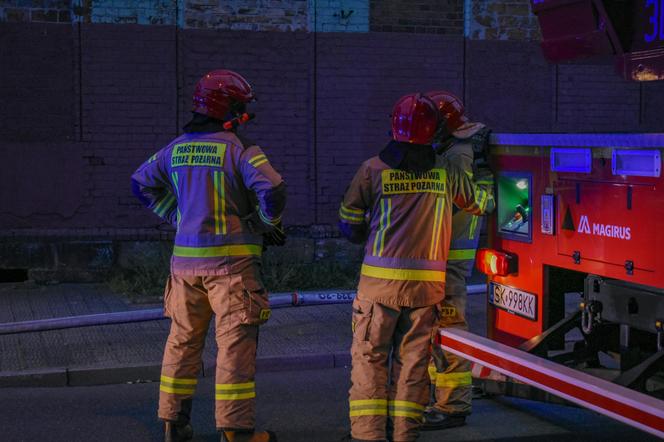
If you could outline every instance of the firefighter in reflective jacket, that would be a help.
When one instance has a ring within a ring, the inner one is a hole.
[[[350,401],[351,439],[357,441],[393,440],[398,441],[415,441],[418,435],[428,397],[429,383],[427,371],[432,333],[437,316],[437,305],[444,297],[445,270],[450,235],[452,203],[478,216],[494,206],[493,195],[489,189],[475,184],[460,168],[444,161],[437,164],[432,143],[440,118],[435,102],[420,93],[403,96],[396,104],[392,114],[392,140],[380,153],[362,164],[346,192],[339,212],[341,232],[351,241],[366,244],[357,296],[353,304],[353,332]]]
[[[466,279],[472,272],[482,222],[482,218],[454,207],[452,219],[452,233],[446,271],[445,298],[441,303],[440,318],[434,332],[440,327],[468,328],[465,318],[465,310],[467,298]],[[466,416],[471,413],[471,391],[472,385],[470,361],[438,348],[433,349],[433,362],[429,368],[431,380],[435,393],[435,400],[432,406],[425,412],[423,430],[436,430],[464,425]],[[444,121],[444,125],[437,135],[435,146],[439,154],[438,161],[449,162],[458,166],[468,175],[472,176],[478,164],[484,164],[485,145],[490,131],[482,124],[469,122],[465,116],[462,102],[451,93],[444,91],[436,91],[425,94],[436,103]],[[493,186],[493,179],[476,181],[478,185]]]
[[[133,189],[138,198],[159,216],[177,228],[171,264],[171,273],[164,295],[165,313],[173,320],[165,348],[161,376],[158,416],[165,421],[165,441],[182,441],[192,439],[192,429],[189,423],[192,399],[201,367],[201,357],[210,320],[215,315],[215,335],[218,347],[215,394],[216,402],[215,419],[223,441],[249,441],[260,442],[276,440],[270,431],[255,432],[255,359],[259,326],[269,318],[270,312],[267,294],[259,275],[264,235],[276,243],[282,243],[280,218],[285,205],[285,185],[260,148],[236,135],[236,125],[253,117],[246,113],[246,104],[254,99],[252,88],[238,73],[218,69],[207,74],[198,82],[193,99],[193,119],[184,127],[185,133],[148,159],[132,176]]]

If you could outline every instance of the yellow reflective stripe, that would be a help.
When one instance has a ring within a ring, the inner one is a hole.
[[[390,415],[394,417],[407,417],[416,419],[420,420],[423,416],[423,412],[411,411],[406,410],[394,409],[395,410],[390,409]]]
[[[348,213],[348,214],[352,214],[359,215],[363,216],[365,211],[360,209],[357,209],[349,208],[342,203],[341,208],[341,210]]]
[[[380,207],[381,211],[379,219],[379,228],[375,235],[372,253],[374,256],[377,255],[378,247],[379,249],[380,234],[383,228],[384,212],[384,201],[382,198],[380,201]]]
[[[385,237],[387,229],[390,227],[391,223],[391,219],[392,199],[390,198],[388,199],[387,200],[387,205],[386,224],[381,234],[380,249],[379,248],[378,256],[382,256],[384,250],[385,242]]]
[[[225,184],[224,173],[220,171],[213,171],[214,192],[213,196],[214,210],[215,234],[227,234],[227,227],[225,211],[226,202],[225,201]]]
[[[248,160],[249,163],[252,164],[259,161],[263,160],[263,159],[267,158],[265,154],[260,154],[253,157]]]
[[[248,160],[249,164],[253,166],[253,167],[257,167],[263,164],[268,162],[266,155],[262,154],[260,154]]]
[[[351,408],[358,406],[372,405],[387,406],[388,402],[387,399],[365,399],[363,400],[350,400],[349,403]]]
[[[168,210],[172,207],[176,200],[174,195],[169,191],[166,196],[163,197],[158,203],[153,210],[156,214],[162,217],[165,215]]]
[[[473,216],[471,220],[470,226],[469,229],[469,239],[474,239],[476,231],[475,233],[475,231],[478,223],[478,219],[480,219],[476,216]]]
[[[403,407],[412,408],[417,410],[424,411],[425,410],[425,406],[415,402],[400,400],[393,400],[389,401],[389,406],[392,407]]]
[[[492,193],[491,194],[487,194],[487,197],[482,208],[482,212],[484,213],[489,203],[489,202],[494,200],[494,197]]]
[[[439,282],[444,282],[445,278],[445,271],[427,270],[405,269],[399,269],[371,266],[372,265],[363,264],[361,270],[362,275],[381,279],[396,280],[426,281]]]
[[[177,172],[172,172],[171,177],[173,182],[174,188],[176,195],[179,195],[178,180],[178,176]]]
[[[429,258],[432,259],[435,247],[435,238],[437,230],[437,224],[439,208],[439,198],[436,198],[435,205],[432,230],[432,239],[431,237],[430,245]]]
[[[242,400],[254,398],[257,396],[255,390],[250,392],[240,393],[215,393],[215,400]]]
[[[371,408],[364,409],[352,410],[349,412],[350,417],[367,416],[387,416],[387,409]]]
[[[185,395],[191,395],[195,393],[195,388],[194,388],[172,387],[164,385],[160,385],[160,391],[166,392],[167,393]]]
[[[218,391],[222,390],[226,391],[237,390],[242,390],[250,388],[255,388],[255,383],[256,382],[253,381],[244,383],[220,384],[216,384],[214,389]]]
[[[428,367],[428,372],[430,380],[432,384],[435,384],[437,377],[437,370],[435,365],[434,364],[430,364]]]
[[[481,189],[477,189],[478,191],[478,197],[476,201],[477,205],[481,208],[482,212],[486,206],[487,196],[488,198],[488,192],[485,191]]]
[[[341,219],[350,223],[360,224],[360,223],[364,222],[364,217],[354,216],[347,215],[340,210],[339,212],[339,216]]]
[[[364,222],[364,211],[356,209],[350,209],[342,204],[339,210],[339,215],[342,220],[347,221],[351,223],[360,223]]]
[[[408,417],[416,419],[421,419],[425,408],[423,405],[414,402],[408,401],[399,400],[389,401],[389,415],[396,417]]]
[[[457,260],[471,260],[475,258],[476,253],[476,249],[459,249],[455,250],[449,250],[448,261]]]
[[[215,384],[215,398],[218,400],[239,400],[250,399],[256,397],[255,386],[255,381],[250,381],[252,382],[228,384]]]
[[[470,371],[464,371],[466,372],[448,373],[438,373],[436,380],[436,387],[453,388],[467,386],[472,385],[472,377]]]
[[[443,222],[444,200],[443,198],[437,198],[435,207],[433,229],[429,256],[431,260],[436,259],[440,240],[442,226]]]
[[[392,198],[387,198],[385,199],[381,199],[381,213],[379,225],[379,229],[376,233],[375,240],[374,238],[373,255],[376,256],[382,256],[384,248],[385,242],[385,235],[387,230],[390,226],[391,222],[391,218]]]
[[[262,252],[262,247],[258,245],[236,244],[238,245],[230,245],[203,247],[196,247],[174,246],[173,255],[180,257],[196,257],[200,258],[213,257],[242,256],[261,256]]]
[[[174,378],[163,375],[162,374],[160,379],[162,383],[165,383],[173,385],[195,385],[198,383],[198,379],[194,378]]]
[[[225,176],[222,171],[220,174],[220,192],[221,212],[222,234],[227,234],[227,225],[225,211],[226,211],[225,190]]]
[[[388,401],[385,399],[369,399],[365,400],[349,400],[350,410],[350,417],[365,416],[387,416],[387,409]]]
[[[180,194],[179,193],[179,180],[177,172],[172,172],[171,176],[172,178],[173,183],[176,196],[176,197],[179,201]],[[180,209],[178,204],[177,213],[177,226],[179,227],[180,222],[181,218],[181,214]]]
[[[219,207],[219,192],[218,179],[219,171],[213,171],[213,183],[214,191],[212,196],[213,200],[213,209],[215,230],[215,234],[220,234],[220,230]]]

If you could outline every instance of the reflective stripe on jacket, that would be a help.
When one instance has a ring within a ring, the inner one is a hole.
[[[356,174],[346,193],[339,212],[341,224],[360,225],[368,222],[369,233],[366,243],[364,261],[362,265],[358,296],[380,303],[411,307],[418,307],[435,304],[443,298],[446,266],[450,238],[453,203],[476,215],[480,215],[493,209],[494,203],[492,186],[475,184],[468,175],[442,157],[434,168],[422,173],[416,173],[392,169],[377,156],[365,161]]]
[[[256,209],[265,223],[278,223],[284,207],[285,195],[281,176],[273,169],[260,147],[253,145],[245,148],[239,138],[231,132],[213,133],[194,133],[182,135],[147,160],[132,176],[133,189],[138,198],[159,216],[175,226],[177,230],[171,263],[171,273],[183,275],[221,275],[239,272],[247,265],[260,260],[262,249],[262,237],[249,231],[246,224],[242,219]],[[257,199],[258,205],[257,209],[252,202]]]

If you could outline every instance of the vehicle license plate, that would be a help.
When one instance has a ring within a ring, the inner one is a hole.
[[[537,298],[535,295],[510,287],[495,283],[491,283],[491,288],[489,294],[489,302],[493,305],[510,313],[525,317],[532,320],[536,320],[537,314]]]

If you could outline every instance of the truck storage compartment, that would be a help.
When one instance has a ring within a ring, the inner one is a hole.
[[[576,263],[586,259],[623,267],[627,275],[631,275],[635,269],[654,271],[656,267],[656,248],[658,229],[654,228],[659,210],[657,206],[658,199],[654,186],[582,181],[578,180],[561,180],[554,184],[558,201],[557,214],[557,224],[560,228],[557,238],[558,253],[571,257]]]

